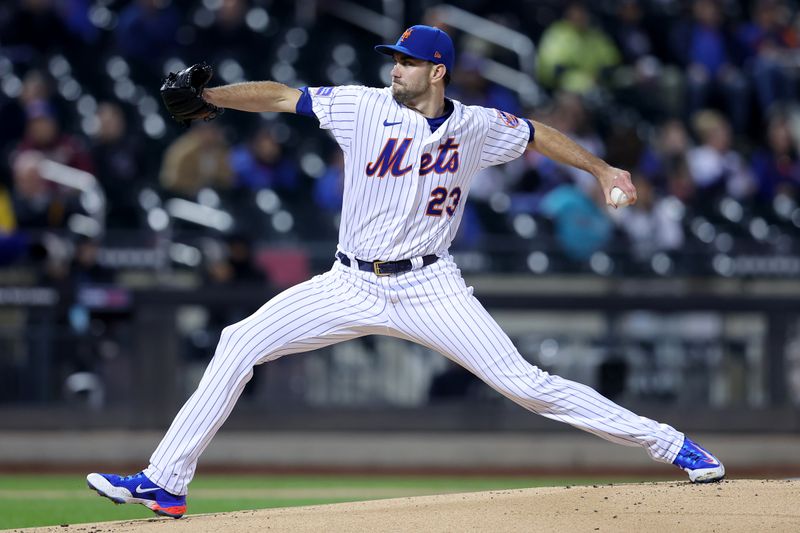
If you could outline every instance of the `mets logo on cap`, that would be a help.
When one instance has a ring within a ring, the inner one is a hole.
[[[380,53],[388,55],[399,53],[414,58],[432,62],[436,64],[444,64],[449,72],[453,68],[455,52],[451,38],[445,32],[438,28],[424,25],[415,25],[405,30],[394,45],[389,44],[376,46],[375,50]]]

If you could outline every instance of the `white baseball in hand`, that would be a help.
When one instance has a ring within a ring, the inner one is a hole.
[[[630,204],[630,200],[626,193],[617,187],[613,187],[610,192],[610,197],[612,201],[618,207],[622,207],[626,206]]]

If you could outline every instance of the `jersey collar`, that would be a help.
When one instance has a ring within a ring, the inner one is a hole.
[[[445,122],[438,127],[435,132],[431,132],[423,141],[424,145],[435,142],[442,138],[448,131],[453,129],[451,125],[460,123],[463,113],[462,107],[459,102],[455,100],[447,99],[453,107],[453,110],[450,115],[445,121]]]

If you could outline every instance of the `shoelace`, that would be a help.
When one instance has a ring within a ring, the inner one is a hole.
[[[707,457],[701,453],[693,449],[686,449],[682,455],[687,458],[691,466],[693,466],[700,462],[709,462]]]

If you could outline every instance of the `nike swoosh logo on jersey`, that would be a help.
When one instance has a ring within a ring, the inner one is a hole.
[[[161,488],[159,487],[150,488],[146,489],[142,489],[141,484],[136,487],[135,491],[139,494],[147,493],[159,490]]]
[[[403,121],[395,122],[389,122],[386,120],[384,120],[383,125],[386,127],[401,124],[402,122]]]

